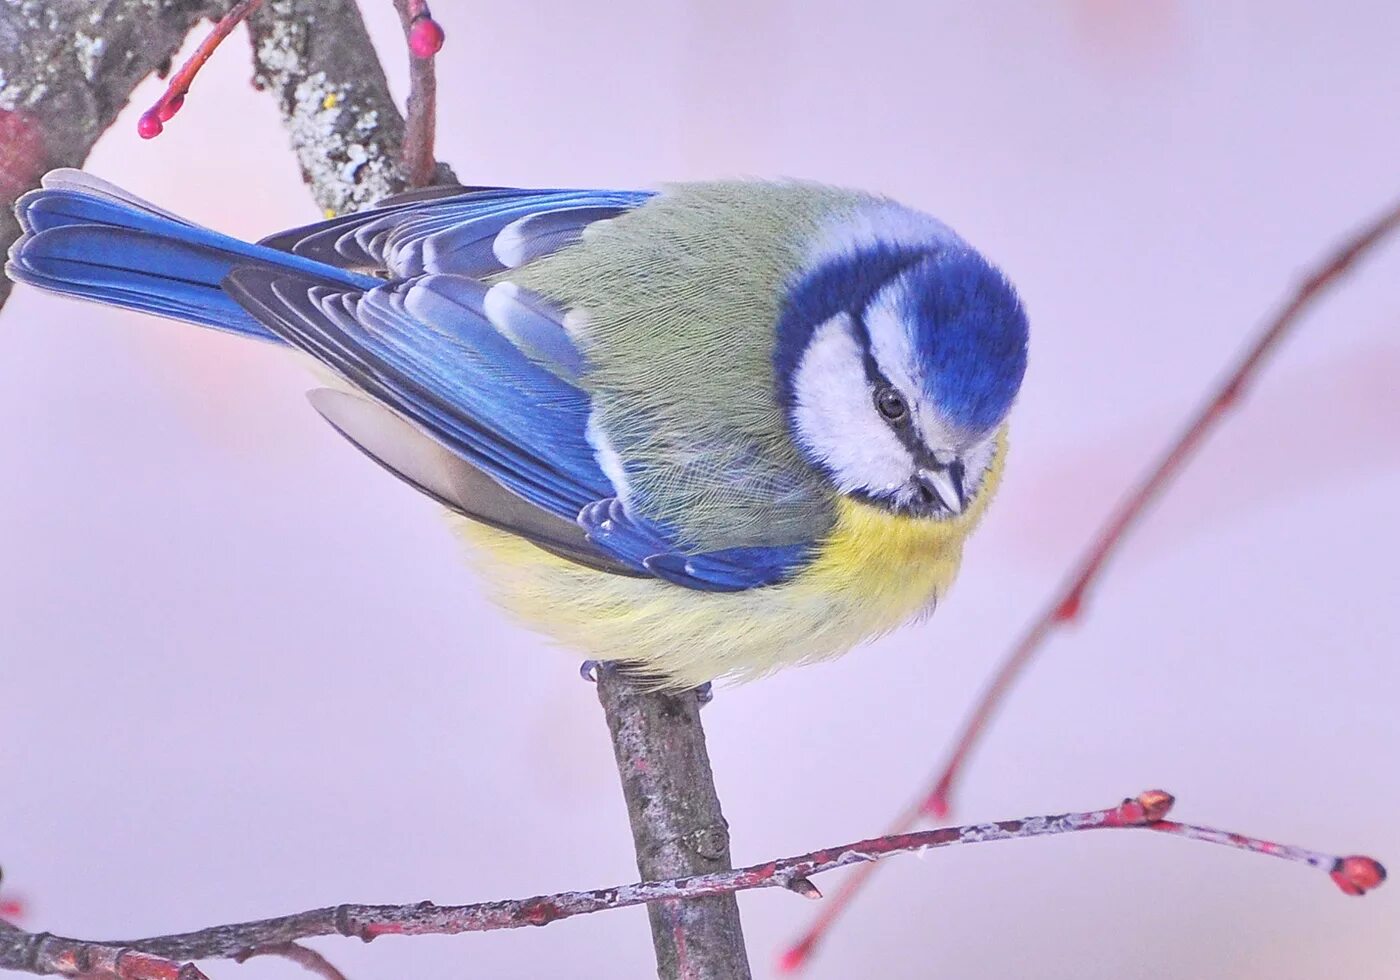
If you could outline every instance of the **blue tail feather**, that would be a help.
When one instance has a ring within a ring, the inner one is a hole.
[[[331,284],[365,290],[380,284],[380,280],[268,247],[246,243],[190,223],[114,191],[109,193],[95,182],[90,186],[56,185],[22,196],[16,210],[25,233],[11,249],[5,272],[13,279],[76,297],[174,318],[265,340],[280,341],[224,292],[221,283],[235,267],[254,266],[312,275]]]

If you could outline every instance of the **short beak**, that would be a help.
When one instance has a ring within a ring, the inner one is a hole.
[[[960,514],[966,505],[962,477],[962,467],[960,463],[955,462],[947,467],[939,467],[920,470],[916,480],[921,493],[930,504],[936,502],[951,514]]]

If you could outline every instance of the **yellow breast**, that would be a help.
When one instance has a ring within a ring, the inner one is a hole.
[[[960,562],[963,543],[980,519],[999,483],[1005,452],[1004,428],[992,463],[968,510],[954,519],[932,520],[902,516],[844,497],[840,503],[837,522],[809,565],[786,583],[734,593],[700,592],[652,579],[620,577],[589,569],[545,552],[514,536],[458,517],[453,520],[481,558],[482,571],[498,601],[527,624],[591,658],[633,662],[665,680],[665,687],[690,687],[721,676],[756,677],[786,665],[830,658],[928,611],[952,583]]]

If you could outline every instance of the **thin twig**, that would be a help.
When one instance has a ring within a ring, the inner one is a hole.
[[[137,133],[144,139],[154,138],[163,131],[164,126],[182,107],[193,80],[218,47],[237,27],[261,6],[264,0],[240,0],[216,22],[212,29],[188,60],[171,76],[164,92],[154,105],[138,118]]]
[[[393,0],[410,49],[410,90],[406,105],[406,126],[402,159],[410,187],[423,187],[433,184],[437,178],[437,164],[435,159],[436,99],[435,57],[445,41],[442,27],[433,19],[425,0]]]
[[[436,89],[433,57],[443,44],[443,32],[422,0],[394,0],[413,54],[410,67],[411,85],[405,129],[401,129],[380,72],[369,71],[363,79],[348,77],[342,66],[379,66],[356,11],[345,9],[337,20],[320,15],[317,3],[298,5],[284,1],[253,31],[260,81],[270,80],[281,95],[294,140],[317,144],[309,148],[317,166],[308,165],[308,155],[296,145],[312,187],[333,181],[318,177],[330,164],[338,168],[330,173],[354,175],[348,184],[367,184],[367,191],[354,194],[356,205],[400,190],[453,180],[450,170],[438,166],[434,156]],[[265,0],[239,0],[221,17],[190,58],[171,77],[164,93],[138,120],[138,133],[145,139],[156,137],[183,105],[194,78],[233,30],[263,7]],[[375,153],[386,144],[396,145],[401,159],[376,167]],[[332,63],[343,70],[325,72]],[[314,91],[304,83],[315,79]]]
[[[258,956],[276,956],[294,962],[325,980],[347,980],[344,974],[317,951],[294,942],[287,942],[265,947],[256,948],[233,958],[240,963]]]
[[[939,820],[949,815],[951,793],[969,755],[1010,690],[1053,631],[1081,616],[1087,591],[1095,584],[1127,534],[1170,484],[1259,373],[1269,357],[1307,309],[1360,259],[1400,226],[1400,203],[1394,204],[1324,259],[1316,270],[1301,283],[1280,310],[1265,325],[1249,349],[1202,406],[1146,478],[1134,488],[1092,540],[1089,549],[1073,569],[1066,582],[1042,610],[1004,660],[957,737],[949,757],[927,788],[891,823],[888,833],[904,833],[927,815]],[[800,966],[876,868],[870,864],[850,875],[805,933],[782,954],[781,960],[792,970]]]
[[[1332,856],[1196,826],[1164,821],[1174,799],[1167,793],[1154,789],[1110,808],[936,829],[864,840],[729,871],[599,889],[459,906],[437,906],[430,902],[407,905],[339,905],[276,918],[210,928],[189,933],[129,941],[95,942],[27,932],[0,922],[0,968],[39,974],[85,972],[84,961],[104,969],[139,962],[148,972],[117,973],[124,980],[196,980],[204,976],[193,967],[176,961],[240,957],[307,938],[336,934],[370,941],[385,935],[437,935],[540,926],[573,916],[643,904],[686,900],[762,888],[784,888],[809,899],[821,896],[809,878],[839,868],[948,846],[1040,837],[1104,829],[1136,828],[1160,831],[1283,858],[1326,870],[1346,893],[1360,895],[1382,883],[1385,870],[1372,858]]]

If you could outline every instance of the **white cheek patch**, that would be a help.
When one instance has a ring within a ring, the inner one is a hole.
[[[914,459],[875,409],[861,351],[853,335],[849,316],[841,313],[816,328],[796,370],[793,383],[794,401],[793,417],[801,442],[831,473],[839,489],[846,493],[858,490],[885,495],[907,484],[914,470]]]

